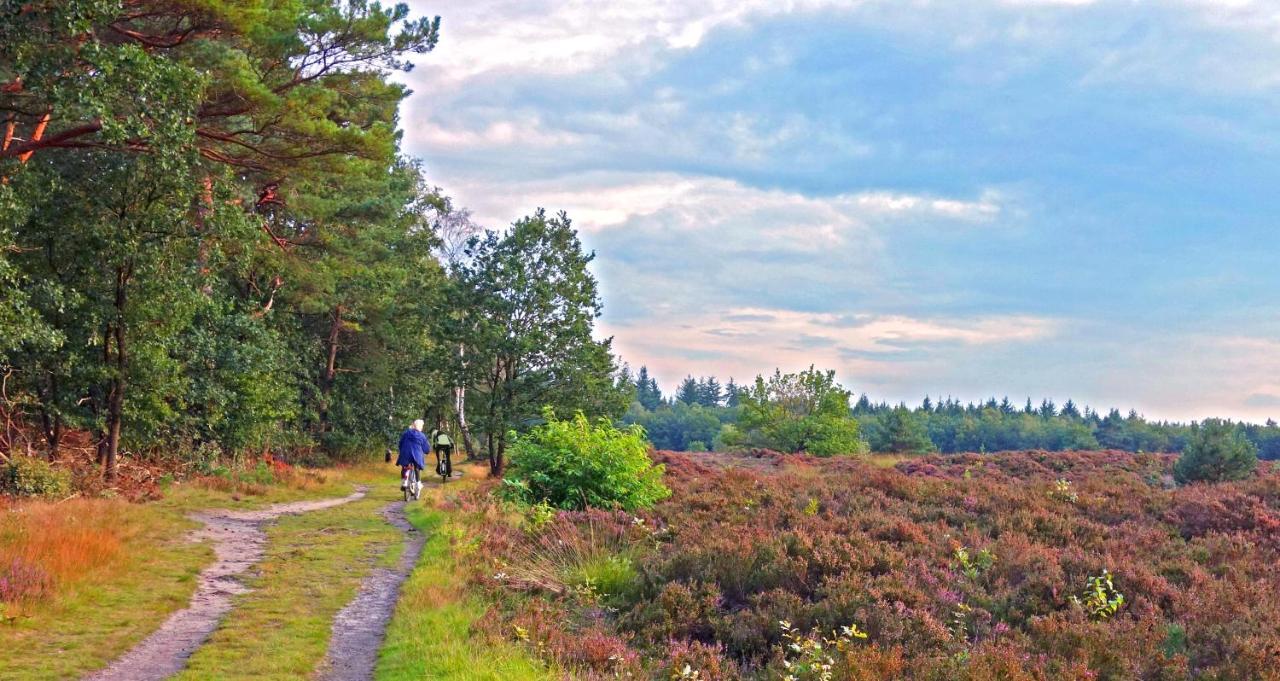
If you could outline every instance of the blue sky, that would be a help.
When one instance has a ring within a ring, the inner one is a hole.
[[[441,44],[406,78],[415,92],[402,111],[407,150],[425,160],[429,176],[488,227],[499,228],[539,206],[568,212],[597,258],[605,305],[601,328],[630,365],[648,365],[667,389],[687,373],[749,379],[758,373],[817,366],[835,369],[847,387],[881,400],[918,402],[923,396],[1050,398],[1139,411],[1156,418],[1280,418],[1280,229],[1280,5],[1259,0],[1174,0],[1146,3],[1077,0],[789,1],[415,2],[415,10],[443,16]]]

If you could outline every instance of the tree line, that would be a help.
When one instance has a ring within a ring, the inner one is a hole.
[[[926,396],[918,406],[874,402],[864,394],[842,406],[846,416],[857,423],[859,441],[872,451],[891,453],[928,453],[987,452],[1030,449],[1056,451],[1110,449],[1138,452],[1182,452],[1197,424],[1149,420],[1132,409],[1125,415],[1115,408],[1103,413],[1070,400],[1060,405],[1047,398],[1035,404],[1029,397],[1021,406],[1008,399],[990,398],[982,402],[962,402],[950,397],[935,399]],[[628,371],[623,377],[636,386],[636,397],[622,420],[644,426],[656,448],[682,450],[728,449],[741,445],[741,427],[745,416],[751,426],[752,415],[742,409],[744,390],[731,378],[726,384],[734,389],[715,392],[719,383],[714,376],[684,378],[674,395],[664,396],[645,366],[632,378]],[[1280,426],[1273,419],[1262,424],[1227,422],[1230,429],[1255,446],[1261,459],[1280,459]],[[803,372],[757,379],[757,383],[813,380],[813,369]]]
[[[501,231],[484,230],[427,179],[422,163],[401,153],[398,108],[410,91],[393,77],[437,46],[440,17],[413,17],[406,6],[342,0],[283,3],[255,0],[232,3],[166,0],[28,0],[0,5],[0,460],[24,451],[56,457],[86,445],[110,478],[124,454],[235,457],[271,452],[321,459],[382,446],[416,416],[452,424],[469,453],[486,456],[495,472],[504,468],[507,433],[539,421],[542,406],[614,417],[625,409],[630,393],[617,381],[611,343],[591,337],[601,305],[585,252],[567,215],[537,211]]]

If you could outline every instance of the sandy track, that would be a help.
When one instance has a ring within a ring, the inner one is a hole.
[[[212,540],[217,561],[199,574],[197,589],[188,607],[173,614],[150,636],[105,669],[85,677],[86,681],[150,681],[168,678],[183,669],[187,660],[205,641],[232,607],[234,597],[249,591],[239,577],[263,559],[267,539],[263,528],[266,523],[283,515],[304,513],[329,508],[360,499],[367,490],[363,487],[347,497],[280,504],[259,511],[210,511],[191,514],[192,518],[203,523],[204,527],[193,534],[193,540]]]
[[[387,521],[406,533],[404,550],[395,569],[377,568],[363,582],[355,598],[335,617],[328,651],[318,676],[322,681],[364,681],[372,678],[376,659],[398,599],[401,586],[415,566],[425,543],[425,536],[409,523],[404,515],[405,501],[391,503],[381,512]]]

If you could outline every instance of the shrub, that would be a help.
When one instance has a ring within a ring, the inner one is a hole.
[[[1257,464],[1256,447],[1244,437],[1232,423],[1214,419],[1208,419],[1193,428],[1192,435],[1174,468],[1175,478],[1181,483],[1198,482],[1218,482],[1243,479],[1253,472]]]
[[[648,679],[778,678],[829,673],[841,681],[888,679],[1270,679],[1280,633],[1280,472],[1266,470],[1239,482],[1169,488],[1148,481],[1170,471],[1175,458],[1114,452],[1022,452],[990,455],[927,456],[884,468],[850,457],[819,460],[785,457],[783,467],[745,456],[726,463],[683,454],[663,454],[673,495],[636,521],[633,514],[600,511],[560,512],[547,530],[535,536],[496,522],[474,566],[480,576],[501,568],[504,578],[480,581],[498,594],[495,621],[527,627],[536,642],[566,641],[597,628],[627,645],[608,654],[639,654]],[[831,632],[854,621],[868,637],[832,651]],[[535,606],[542,617],[536,631],[519,614]],[[589,579],[594,588],[588,599],[580,591]],[[573,655],[540,653],[551,662]],[[790,636],[778,628],[781,619],[791,624]],[[632,589],[630,597],[604,597]]]
[[[722,434],[721,439],[728,447],[760,447],[793,453],[804,452],[820,457],[864,453],[868,450],[857,421],[849,412],[850,393],[834,381],[834,371],[820,371],[811,366],[808,370],[795,374],[782,374],[779,370],[767,380],[759,375],[754,384],[740,394],[742,409],[739,425],[740,430]]]
[[[526,503],[545,501],[559,508],[568,509],[620,507],[629,510],[649,507],[671,494],[662,482],[664,466],[655,464],[649,459],[642,429],[636,426],[620,430],[604,419],[593,425],[580,413],[567,420],[558,420],[548,411],[547,423],[518,438],[512,446],[511,457],[505,480],[507,493]]]
[[[1106,619],[1116,614],[1124,604],[1125,600],[1124,595],[1114,587],[1112,576],[1105,568],[1100,575],[1089,577],[1086,589],[1080,597],[1073,597],[1073,601],[1081,605],[1090,615],[1099,620]]]
[[[0,603],[19,603],[43,599],[53,593],[54,583],[52,576],[39,566],[19,556],[14,556],[6,560],[0,560]]]
[[[31,457],[15,456],[6,467],[0,470],[0,493],[16,496],[36,496],[55,497],[68,495],[70,488],[70,476],[64,471],[58,470],[44,460]]]
[[[572,586],[588,589],[603,600],[611,602],[627,602],[634,596],[639,586],[639,576],[630,558],[625,555],[599,555],[590,559],[577,566],[576,574],[570,575]]]

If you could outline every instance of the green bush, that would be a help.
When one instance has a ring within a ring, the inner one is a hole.
[[[643,429],[635,426],[620,430],[604,419],[593,425],[580,413],[567,420],[559,420],[547,411],[547,423],[516,439],[511,449],[510,462],[505,479],[506,494],[526,503],[545,501],[561,509],[581,509],[588,506],[605,508],[618,507],[628,510],[648,507],[670,495],[670,491],[662,484],[663,466],[655,464],[649,459]]]
[[[639,574],[631,559],[624,555],[603,555],[592,558],[577,567],[576,574],[570,575],[569,583],[573,587],[588,588],[602,600],[612,603],[625,603],[634,598],[641,585]]]
[[[777,372],[767,380],[762,376],[757,377],[754,385],[745,389],[739,396],[742,408],[738,431],[721,434],[721,442],[728,447],[761,447],[787,452],[804,452],[820,457],[866,453],[867,445],[861,434],[859,424],[850,414],[849,405],[850,393],[835,381],[834,371],[820,371],[812,367],[795,375]]]
[[[30,457],[15,456],[0,472],[0,493],[16,496],[40,496],[53,497],[66,496],[70,490],[70,477],[67,472],[58,470],[44,460]]]
[[[1258,462],[1256,447],[1244,437],[1234,425],[1229,422],[1215,419],[1207,419],[1201,424],[1194,426],[1191,437],[1174,467],[1175,480],[1183,484],[1197,481],[1218,482],[1243,479],[1252,473]]]

